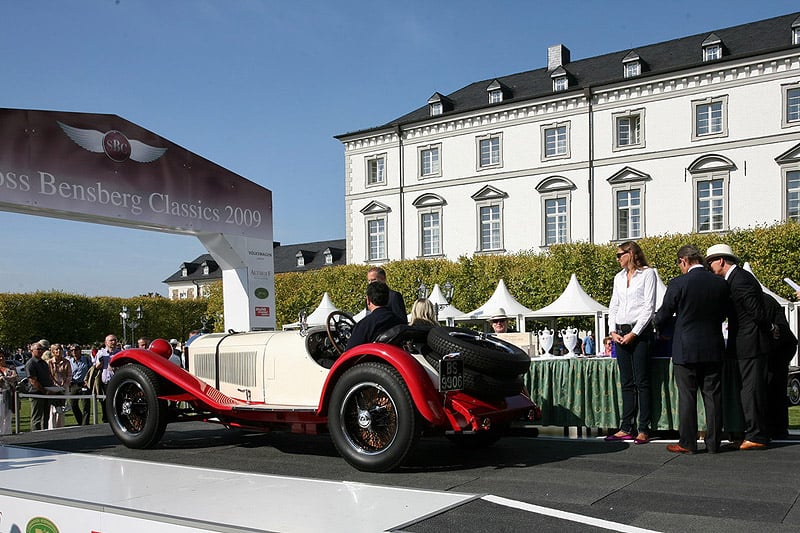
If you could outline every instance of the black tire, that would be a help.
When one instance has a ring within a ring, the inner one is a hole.
[[[165,431],[168,420],[167,401],[159,399],[159,378],[154,372],[140,365],[128,364],[118,369],[108,384],[106,391],[106,411],[112,431],[125,446],[136,449],[151,448],[159,442]]]
[[[498,378],[488,375],[467,367],[465,362],[464,375],[464,391],[473,395],[478,398],[489,400],[496,400],[519,394],[523,391],[524,384],[522,376],[518,376]],[[426,360],[438,371],[440,366],[440,355],[433,353],[425,355]]]
[[[790,379],[788,389],[788,395],[790,404],[794,406],[800,405],[800,377],[794,377]]]
[[[399,466],[418,439],[420,431],[416,410],[409,391],[400,374],[392,367],[382,363],[368,362],[349,368],[337,382],[333,390],[328,411],[328,426],[334,445],[345,460],[359,470],[371,472],[386,472]]]
[[[520,348],[510,343],[491,335],[484,335],[471,330],[447,327],[436,327],[431,329],[428,335],[428,343],[432,350],[441,356],[455,352],[460,352],[464,358],[464,365],[496,377],[515,377],[527,372],[531,365],[530,357]]]

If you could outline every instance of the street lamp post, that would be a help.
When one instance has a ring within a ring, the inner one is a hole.
[[[417,292],[418,299],[423,299],[427,298],[428,294],[428,290],[426,286],[422,280],[418,279],[420,283],[418,287]]]
[[[447,304],[439,304],[439,312],[446,307],[451,303],[454,293],[454,286],[448,279],[443,286],[444,291],[443,294],[446,300]]]
[[[122,323],[123,345],[127,345],[127,321],[129,317],[128,310],[128,306],[123,306],[121,311],[119,314]]]
[[[129,326],[131,331],[131,341],[136,340],[135,330],[141,323],[143,316],[143,311],[140,304],[136,309],[136,313],[135,318],[128,321]]]

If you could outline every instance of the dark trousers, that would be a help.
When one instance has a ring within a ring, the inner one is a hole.
[[[788,434],[788,414],[789,402],[787,394],[788,373],[789,367],[787,360],[783,355],[775,354],[770,354],[768,361],[767,393],[767,418],[766,425],[770,438],[785,438]]]
[[[741,380],[740,399],[744,417],[744,440],[766,444],[770,440],[766,425],[767,417],[767,397],[766,393],[767,373],[767,356],[760,356],[752,358],[737,360],[739,373]]]
[[[709,363],[673,364],[673,371],[679,395],[679,444],[685,448],[696,451],[697,445],[698,424],[697,415],[697,390],[701,390],[706,416],[706,435],[705,439],[706,449],[712,453],[719,451],[722,431],[722,362]]]
[[[49,399],[43,398],[31,398],[31,408],[30,425],[31,431],[41,430],[45,430],[49,428],[50,407],[51,403]]]
[[[650,372],[650,348],[653,338],[652,330],[648,327],[643,330],[633,343],[624,345],[615,343],[615,351],[620,375],[622,402],[622,409],[620,430],[632,434],[639,432],[649,433],[651,421]],[[638,413],[638,427],[635,421]]]
[[[76,420],[79,425],[89,425],[90,407],[89,399],[79,399],[75,398],[70,400],[70,406]],[[81,390],[83,387],[83,383],[72,383],[70,386],[70,394],[73,395],[88,394],[88,390],[83,392]]]

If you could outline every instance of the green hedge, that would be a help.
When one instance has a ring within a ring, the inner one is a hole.
[[[478,255],[451,261],[441,259],[396,261],[384,264],[389,285],[402,293],[409,308],[416,295],[420,280],[430,289],[436,282],[442,286],[448,279],[455,287],[452,303],[464,312],[477,308],[491,296],[500,278],[504,280],[511,294],[523,305],[535,310],[547,305],[561,294],[573,272],[588,295],[605,305],[609,305],[613,278],[619,269],[615,256],[616,244],[597,245],[581,242],[554,246],[541,253],[534,251],[509,255]],[[772,226],[733,231],[723,235],[707,234],[671,235],[644,238],[638,241],[651,265],[657,268],[663,281],[667,283],[680,272],[675,263],[675,253],[683,244],[694,244],[703,253],[709,246],[722,242],[730,245],[743,262],[748,261],[759,280],[776,294],[794,300],[794,292],[781,280],[788,276],[800,282],[800,225],[794,222]],[[347,265],[300,273],[285,273],[276,275],[277,326],[296,321],[298,312],[305,308],[311,311],[319,304],[323,293],[327,291],[335,305],[345,311],[355,313],[363,309],[368,265]]]
[[[478,255],[451,261],[442,259],[394,261],[384,265],[390,286],[402,293],[409,307],[415,298],[420,281],[429,288],[450,281],[455,287],[453,305],[465,312],[480,307],[491,295],[502,278],[512,295],[522,304],[534,310],[549,304],[561,294],[573,272],[587,293],[604,305],[609,305],[613,277],[619,269],[615,256],[616,244],[597,245],[581,242],[552,246],[545,252],[532,251],[508,255]],[[202,315],[219,318],[223,309],[221,282],[211,287],[208,299],[174,301],[161,297],[114,298],[82,296],[50,291],[27,294],[0,294],[0,346],[15,347],[43,338],[68,342],[89,343],[99,341],[109,332],[122,337],[119,311],[124,304],[130,309],[142,306],[146,316],[135,334],[159,337],[185,339],[191,330],[200,327]],[[800,282],[800,226],[796,222],[729,232],[723,235],[706,234],[672,235],[645,238],[638,241],[651,265],[657,268],[665,284],[680,272],[674,262],[677,249],[684,244],[695,244],[701,251],[718,242],[728,243],[743,261],[749,261],[755,274],[764,285],[781,296],[794,299],[793,291],[781,280],[788,276]],[[275,281],[277,327],[296,321],[300,310],[314,311],[324,292],[328,292],[335,306],[354,314],[363,309],[368,265],[343,265],[309,272],[276,274]],[[570,323],[585,328],[588,322],[569,318]],[[215,331],[222,331],[224,321],[216,319]]]

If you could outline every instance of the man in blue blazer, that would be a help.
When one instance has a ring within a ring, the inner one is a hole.
[[[725,282],[704,268],[703,257],[695,246],[686,245],[677,250],[677,262],[682,274],[670,281],[661,306],[654,316],[656,327],[660,329],[668,325],[675,314],[674,333],[672,339],[672,353],[673,371],[679,394],[679,443],[667,446],[668,451],[676,453],[696,453],[698,428],[697,413],[697,393],[699,388],[702,394],[707,424],[705,440],[706,449],[710,454],[719,451],[722,431],[722,365],[725,347],[721,326],[730,309],[729,289]]]
[[[717,244],[707,250],[706,261],[713,272],[726,280],[729,285],[733,307],[729,322],[726,355],[736,360],[741,381],[740,399],[744,417],[744,440],[739,444],[738,449],[753,450],[766,448],[769,441],[767,422],[767,386],[768,358],[773,346],[773,334],[776,339],[780,331],[772,322],[764,306],[763,292],[759,283],[751,273],[738,266],[739,259],[727,244]]]

